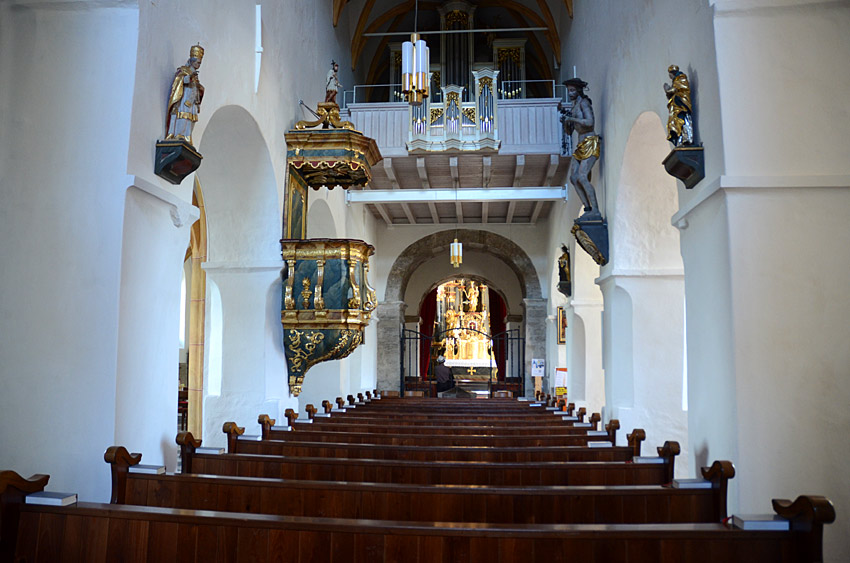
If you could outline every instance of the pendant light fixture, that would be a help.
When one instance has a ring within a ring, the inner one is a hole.
[[[430,58],[429,49],[424,41],[417,32],[418,28],[418,0],[416,0],[415,7],[414,33],[411,34],[410,39],[402,44],[402,92],[410,105],[421,105],[423,101],[429,94],[430,70]]]
[[[457,237],[458,233],[458,226],[456,222],[456,236],[450,246],[450,259],[451,263],[454,268],[459,268],[462,263],[462,243],[459,242]],[[456,206],[456,211],[458,204],[458,186],[455,184]]]

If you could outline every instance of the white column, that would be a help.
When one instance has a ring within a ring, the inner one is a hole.
[[[615,272],[598,280],[604,297],[603,347],[605,374],[606,416],[619,419],[621,426],[620,443],[624,445],[626,434],[635,428],[643,428],[647,434],[645,450],[648,455],[668,440],[678,441],[683,450],[676,464],[676,475],[682,477],[689,476],[687,412],[683,410],[684,285],[682,270],[668,272],[659,271]]]
[[[54,3],[1,3],[0,8],[0,157],[0,356],[0,460],[4,469],[13,469],[26,477],[38,473],[51,475],[49,489],[77,492],[84,501],[109,501],[110,476],[102,454],[115,440],[117,360],[121,247],[125,192],[132,180],[126,172],[138,32],[138,6],[108,7],[103,3],[78,3],[66,11]]]
[[[258,434],[257,416],[264,413],[279,421],[286,407],[298,408],[297,398],[290,398],[288,388],[288,377],[282,343],[280,273],[284,262],[267,263],[208,263],[204,265],[208,283],[215,284],[221,299],[221,315],[212,314],[210,324],[220,323],[221,343],[220,394],[212,395],[205,388],[204,414],[204,444],[222,446],[225,442],[221,427],[224,422],[233,421],[246,428],[246,433]],[[219,343],[211,341],[208,346],[215,348]],[[210,332],[216,334],[214,327]]]
[[[115,443],[143,454],[145,463],[157,464],[164,463],[169,471],[176,471],[177,447],[174,440],[177,430],[177,413],[180,289],[184,261],[191,226],[199,217],[199,210],[163,189],[137,178],[127,192],[124,214],[118,341],[118,359],[116,383]]]
[[[572,299],[567,310],[569,327],[567,337],[569,347],[568,372],[568,400],[579,406],[584,406],[588,413],[599,412],[603,415],[603,419],[609,418],[603,410],[605,403],[605,384],[602,360],[602,301],[593,299],[581,300]]]

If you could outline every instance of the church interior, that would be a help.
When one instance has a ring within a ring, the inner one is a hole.
[[[361,411],[388,404],[473,405],[498,396],[531,402],[549,393],[622,429],[613,446],[627,446],[627,432],[645,430],[644,456],[677,442],[676,479],[694,478],[717,459],[735,464],[727,495],[729,514],[772,512],[771,500],[821,494],[834,505],[835,522],[823,528],[823,561],[841,561],[850,551],[850,482],[846,475],[850,426],[850,228],[850,33],[850,3],[844,0],[239,0],[5,0],[0,12],[0,471],[50,475],[49,490],[76,492],[82,502],[109,503],[112,475],[103,453],[113,445],[144,454],[144,461],[177,472],[190,452],[174,438],[182,430],[209,448],[224,448],[235,435],[221,431],[226,421],[265,435],[261,412],[278,421],[312,420],[324,401],[361,396]],[[456,387],[437,394],[437,364],[449,366]]]

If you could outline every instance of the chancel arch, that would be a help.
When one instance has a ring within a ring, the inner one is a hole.
[[[408,246],[395,260],[388,275],[383,300],[379,305],[378,344],[378,385],[387,389],[396,389],[399,385],[398,363],[383,358],[398,358],[400,353],[399,328],[404,322],[406,311],[416,312],[423,293],[438,280],[454,274],[459,277],[468,273],[492,280],[503,289],[509,309],[514,317],[522,320],[522,332],[527,337],[529,328],[545,326],[546,307],[538,274],[528,254],[517,244],[508,238],[489,231],[468,229],[450,229],[426,236]],[[530,374],[530,358],[545,356],[545,334],[541,337],[525,338],[525,373]],[[455,271],[449,262],[449,246],[456,237],[463,242],[464,264]],[[471,269],[477,262],[480,254],[481,264],[490,263],[478,272]],[[431,268],[432,263],[437,270]]]
[[[605,416],[619,419],[624,426],[646,428],[647,436],[656,435],[663,430],[686,448],[687,440],[687,414],[682,407],[684,304],[684,273],[679,245],[679,233],[670,221],[678,208],[677,183],[659,164],[671,150],[660,117],[655,112],[644,112],[635,120],[627,140],[618,182],[609,209],[612,246],[611,262],[603,268],[598,282],[603,292],[603,359],[605,371]],[[683,463],[675,469],[682,474],[688,470],[688,463]]]

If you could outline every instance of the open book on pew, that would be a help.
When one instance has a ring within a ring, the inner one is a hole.
[[[26,505],[27,504],[57,506],[65,506],[77,503],[77,493],[70,493],[46,491],[40,491],[26,495],[25,500]]]
[[[130,473],[145,474],[150,474],[159,475],[165,473],[165,466],[161,465],[154,465],[138,464],[136,465],[129,466],[128,470]]]
[[[746,514],[742,515],[733,515],[732,520],[733,527],[744,530],[771,531],[788,531],[790,528],[789,520],[776,514]]]
[[[712,488],[712,482],[703,478],[692,478],[690,479],[674,479],[672,482],[672,488],[693,489],[708,489]]]

